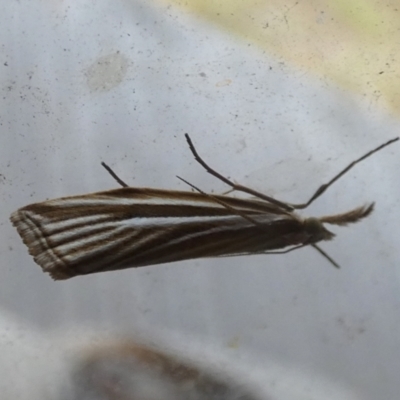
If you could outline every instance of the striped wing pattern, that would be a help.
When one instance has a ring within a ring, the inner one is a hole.
[[[12,214],[11,220],[36,262],[55,279],[65,279],[75,276],[103,271],[137,267],[197,258],[259,253],[305,242],[303,222],[299,217],[267,202],[250,199],[240,199],[224,196],[214,196],[229,207],[223,206],[211,198],[198,193],[139,188],[123,188],[109,191],[52,200],[23,207]],[[233,209],[252,218],[256,224],[235,213]]]

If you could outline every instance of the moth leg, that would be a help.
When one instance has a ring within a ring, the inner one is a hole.
[[[229,194],[234,192],[236,189],[232,188],[220,194],[223,195],[229,195]],[[235,181],[232,182],[235,184],[237,184],[237,182]]]
[[[224,196],[225,196],[235,191],[235,189],[231,189],[222,193],[220,194]]]
[[[365,159],[389,145],[399,140],[399,136],[395,138],[390,140],[384,143],[372,150],[368,152],[359,158],[352,162],[346,167],[336,175],[328,182],[320,186],[307,202],[302,204],[290,204],[295,209],[303,209],[307,207],[315,200],[319,197],[335,182],[344,175],[351,169],[356,165]]]
[[[318,246],[315,244],[311,244],[312,247],[316,250],[332,264],[335,268],[340,269],[340,266],[324,251]]]
[[[290,248],[286,250],[278,251],[269,251],[258,253],[253,253],[256,254],[285,254],[290,252],[304,247],[308,245],[309,244],[302,244]]]
[[[278,254],[286,254],[293,251],[307,246],[311,244],[301,244],[301,245],[294,246],[286,250],[278,251],[267,251],[251,253],[245,253],[229,255],[220,256],[217,258],[224,257],[232,257],[243,256],[267,254],[273,254],[271,255]],[[340,269],[340,266],[324,251],[318,246],[316,244],[312,244],[310,245],[315,249],[329,261],[335,268]]]
[[[248,253],[239,253],[223,255],[218,256],[218,258],[232,257],[247,256],[259,255],[272,254],[285,254],[291,252],[291,251],[299,249],[308,245],[309,244],[303,244],[295,246],[294,246],[286,250],[278,251],[264,251]]]
[[[213,169],[200,157],[191,140],[188,134],[186,132],[185,137],[188,143],[190,149],[196,161],[209,173],[226,184],[230,186],[234,190],[243,192],[254,196],[276,205],[288,211],[293,211],[294,207],[288,204],[275,199],[245,186],[239,185],[241,184],[236,184]]]
[[[128,187],[128,185],[121,179],[118,176],[106,163],[102,162],[101,163],[101,164],[107,171],[117,182],[118,183],[123,187]]]
[[[318,246],[315,244],[311,244],[311,246],[327,259],[335,268],[340,269],[340,266],[324,251]],[[273,251],[263,252],[263,254],[284,254],[300,248],[310,245],[306,243],[301,245],[295,246],[287,250],[281,251]]]
[[[252,223],[256,225],[263,225],[249,216],[239,211],[238,210],[212,195],[205,192],[200,189],[184,179],[178,176],[176,177],[191,187],[198,192],[202,194],[206,197],[210,198],[217,203],[221,205],[230,211],[238,215]]]
[[[316,250],[330,262],[335,268],[340,269],[340,266],[324,251],[318,246],[315,244],[311,244],[312,247]],[[277,251],[265,252],[262,254],[283,254],[288,253],[292,251],[309,245],[310,244],[304,244],[296,246],[284,251]]]

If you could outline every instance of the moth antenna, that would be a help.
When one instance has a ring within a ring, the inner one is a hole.
[[[372,204],[362,206],[341,214],[338,214],[329,216],[325,216],[318,218],[321,222],[335,225],[344,226],[351,223],[355,223],[368,216],[373,212],[375,203],[370,203]]]
[[[107,171],[117,182],[118,183],[123,187],[128,187],[128,185],[121,179],[118,176],[106,163],[102,162],[101,163],[101,164]]]
[[[328,182],[320,186],[307,202],[302,204],[291,204],[293,208],[298,209],[303,209],[307,207],[319,197],[335,182],[344,175],[351,169],[360,162],[393,143],[399,140],[400,137],[396,137],[384,143],[360,157],[352,162],[346,167],[336,175]]]

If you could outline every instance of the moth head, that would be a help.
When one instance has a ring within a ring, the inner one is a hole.
[[[320,219],[315,217],[311,217],[304,220],[304,227],[309,236],[309,238],[307,241],[309,244],[318,242],[324,240],[330,240],[336,235],[327,229],[326,229]]]

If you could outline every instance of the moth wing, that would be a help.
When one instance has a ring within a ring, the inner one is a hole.
[[[263,202],[218,196],[232,208],[228,209],[209,198],[197,193],[166,191],[150,189],[123,188],[111,191],[58,199],[30,205],[12,213],[11,220],[36,262],[55,279],[65,279],[75,276],[103,271],[145,266],[189,259],[259,252],[271,249],[284,247],[294,239],[295,235],[301,234],[301,221],[291,215]],[[258,224],[253,223],[231,211],[235,209],[252,217]]]

